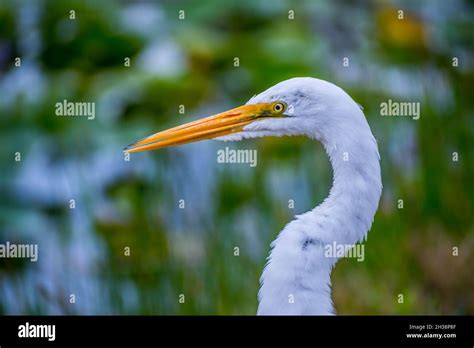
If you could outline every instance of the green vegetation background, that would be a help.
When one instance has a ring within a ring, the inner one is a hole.
[[[305,138],[269,138],[227,144],[211,141],[133,156],[125,162],[121,150],[129,142],[165,128],[242,104],[252,96],[282,80],[296,76],[311,76],[327,79],[347,90],[363,107],[381,151],[384,189],[379,210],[365,246],[365,262],[341,259],[332,275],[336,312],[343,314],[474,314],[474,187],[473,115],[474,97],[474,14],[472,1],[225,1],[114,2],[108,1],[0,1],[0,242],[39,243],[39,261],[0,259],[0,314],[255,314],[259,279],[272,240],[293,216],[314,207],[327,195],[331,182],[330,166],[320,145]],[[380,117],[380,103],[390,100],[421,102],[421,119]],[[63,100],[96,102],[96,119],[56,117],[54,104]],[[226,146],[238,149],[258,149],[258,166],[216,163],[216,151]],[[295,200],[295,209],[288,209],[288,200]],[[15,67],[15,57],[21,57],[21,67]],[[178,114],[180,104],[185,106],[186,114]],[[185,19],[179,20],[179,10],[184,10]],[[15,161],[15,153],[20,152],[22,161]],[[185,303],[179,303],[179,294],[185,295]],[[349,66],[343,66],[344,57],[349,57]],[[453,161],[453,152],[458,152],[458,161]],[[236,56],[241,66],[233,66]],[[178,207],[182,198],[186,209]],[[131,256],[123,255],[128,246]]]

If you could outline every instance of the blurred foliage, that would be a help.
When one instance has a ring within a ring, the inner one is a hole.
[[[257,304],[258,280],[272,241],[290,218],[313,207],[327,195],[331,182],[330,166],[320,145],[303,138],[255,139],[225,146],[259,149],[256,169],[242,164],[217,165],[215,152],[224,145],[210,141],[158,152],[139,154],[125,162],[121,150],[128,143],[158,130],[244,103],[248,98],[280,81],[295,76],[312,76],[330,80],[347,90],[363,107],[379,144],[382,161],[384,193],[366,245],[365,263],[343,258],[332,274],[336,312],[348,314],[474,314],[474,237],[473,232],[474,118],[473,3],[468,1],[269,1],[231,0],[139,2],[113,1],[1,1],[0,5],[0,133],[2,140],[0,155],[0,242],[39,243],[39,261],[0,259],[0,314],[64,314],[254,314]],[[380,117],[380,103],[389,99],[421,102],[421,119]],[[96,102],[96,119],[56,117],[54,104],[63,100]],[[295,200],[295,209],[288,209],[289,199]],[[349,57],[350,66],[342,66],[344,57]],[[21,57],[21,67],[15,66],[15,57]],[[179,114],[179,105],[185,105],[185,115]],[[70,199],[75,199],[76,209],[70,209]],[[399,293],[404,295],[404,303],[397,303]],[[179,10],[185,10],[185,19],[179,19]],[[453,151],[458,153],[459,161],[452,161]],[[459,256],[453,256],[453,247],[459,247]],[[398,200],[403,198],[404,208],[398,209]],[[76,302],[70,303],[70,294],[75,294]],[[180,294],[185,295],[185,303],[179,303]],[[18,152],[22,161],[14,161]],[[294,19],[287,17],[293,9]],[[455,56],[460,65],[453,66]]]

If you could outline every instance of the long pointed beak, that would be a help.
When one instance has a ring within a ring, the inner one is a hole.
[[[189,143],[218,137],[234,133],[241,132],[245,126],[260,118],[267,117],[276,117],[272,112],[272,104],[254,104],[242,106],[214,115],[159,132],[128,145],[124,150],[126,152],[137,152],[157,149]]]

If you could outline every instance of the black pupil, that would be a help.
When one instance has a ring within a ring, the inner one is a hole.
[[[275,109],[277,110],[275,111],[280,111],[281,109],[281,105],[280,104],[276,104]]]

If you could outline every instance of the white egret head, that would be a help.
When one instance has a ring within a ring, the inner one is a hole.
[[[245,126],[242,132],[218,138],[220,140],[238,140],[242,138],[250,138],[266,136],[303,135],[320,140],[335,139],[345,128],[357,131],[353,127],[366,127],[365,118],[359,107],[345,91],[333,84],[326,81],[308,77],[298,77],[281,82],[261,93],[251,98],[245,105],[272,105],[274,112],[281,115],[281,117],[260,118]]]
[[[360,127],[368,128],[363,114],[356,103],[341,89],[333,84],[322,80],[306,77],[300,77],[284,81],[251,98],[245,105],[234,109],[160,132],[129,145],[124,151],[136,152],[161,148],[207,139],[214,139],[228,141],[236,141],[245,138],[252,138],[264,136],[304,135],[323,141],[327,139],[334,139],[343,135],[342,128],[349,129]]]

